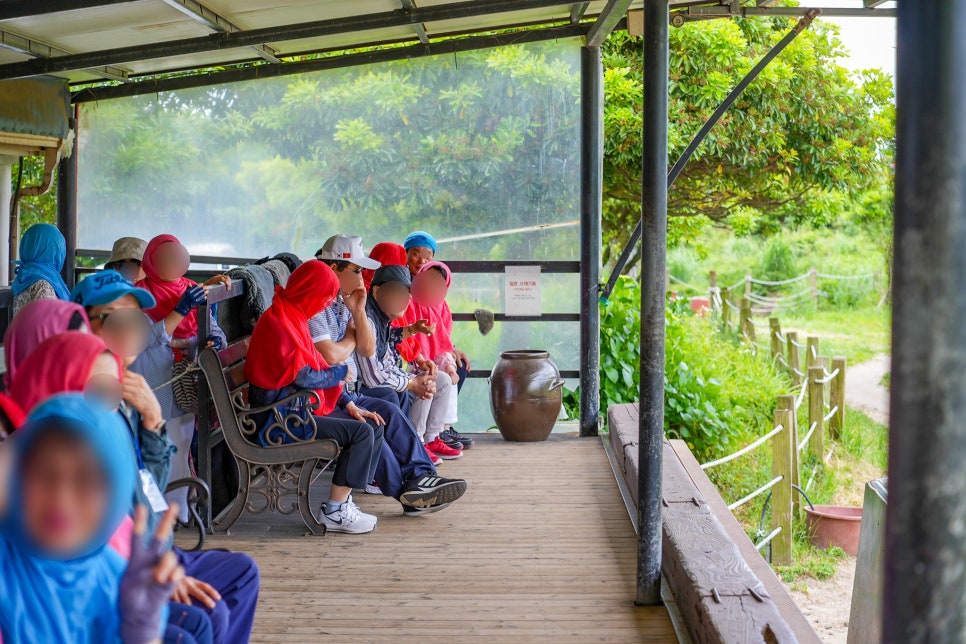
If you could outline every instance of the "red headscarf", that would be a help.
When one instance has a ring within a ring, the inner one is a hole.
[[[157,322],[167,317],[173,310],[186,290],[198,284],[183,276],[175,281],[169,282],[162,280],[158,274],[154,264],[156,251],[165,243],[181,243],[174,235],[160,235],[153,238],[148,244],[143,255],[142,266],[146,276],[143,280],[138,281],[135,285],[151,292],[157,303],[155,307],[144,311],[153,321]],[[193,309],[182,321],[175,330],[173,334],[173,338],[189,338],[197,335],[197,310]]]
[[[58,300],[38,300],[25,305],[13,319],[4,338],[6,369],[4,381],[8,390],[21,364],[40,343],[52,336],[71,330],[87,331],[91,326],[84,308],[79,304]]]
[[[402,245],[390,242],[382,242],[375,245],[371,250],[369,254],[370,258],[381,263],[383,265],[394,265],[405,266],[407,262],[406,253],[405,249]],[[375,270],[364,269],[362,272],[365,288],[369,290]]]
[[[420,303],[414,296],[403,318],[404,324],[411,324],[422,319],[428,320],[430,324],[437,326],[432,336],[420,333],[412,336],[406,340],[398,347],[403,358],[410,362],[421,354],[423,358],[433,360],[442,353],[451,352],[455,349],[451,341],[453,321],[451,310],[445,300],[435,305]],[[447,265],[438,261],[431,261],[424,265],[417,275],[440,267],[445,274],[446,288],[450,288],[452,280],[452,273]]]
[[[338,276],[320,260],[308,260],[291,274],[286,287],[276,286],[273,302],[257,322],[251,337],[245,369],[246,376],[250,383],[267,390],[276,390],[292,385],[299,371],[307,366],[317,371],[330,368],[314,345],[308,329],[308,320],[333,303],[340,289]],[[340,382],[336,387],[318,391],[323,404],[316,414],[327,415],[333,411],[343,389]]]
[[[10,395],[28,413],[39,403],[56,394],[68,392],[83,392],[90,377],[90,373],[97,356],[109,351],[103,341],[98,337],[88,333],[70,331],[49,338],[40,344],[23,362],[11,386]],[[119,375],[123,372],[120,359],[116,357]]]

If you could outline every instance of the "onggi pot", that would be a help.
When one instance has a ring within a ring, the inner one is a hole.
[[[533,442],[547,440],[559,416],[562,405],[562,387],[564,382],[548,351],[534,350],[503,351],[489,378],[491,410],[499,431],[506,441]]]

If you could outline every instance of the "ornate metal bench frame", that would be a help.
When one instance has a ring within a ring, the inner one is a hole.
[[[268,510],[282,514],[292,514],[297,508],[307,529],[314,535],[325,535],[325,526],[318,518],[310,500],[310,489],[317,466],[323,471],[339,457],[340,446],[332,439],[316,439],[316,425],[312,412],[321,404],[315,391],[300,391],[284,398],[271,406],[253,408],[248,405],[247,394],[249,384],[244,376],[244,367],[248,349],[249,337],[234,342],[221,351],[207,349],[201,352],[199,359],[221,427],[221,433],[235,461],[239,478],[239,489],[236,497],[227,508],[212,521],[212,529],[226,532],[244,512],[259,514]],[[308,414],[282,414],[278,407],[301,399]],[[273,422],[267,427],[259,427],[254,417],[267,411],[273,413]],[[297,438],[292,432],[292,427],[307,427],[310,439]],[[260,445],[259,438],[265,438],[270,446]],[[294,493],[296,500],[288,500]]]

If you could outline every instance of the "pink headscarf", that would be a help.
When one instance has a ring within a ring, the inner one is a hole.
[[[85,309],[81,305],[71,302],[50,299],[34,301],[24,306],[14,318],[4,337],[4,345],[6,369],[4,376],[4,382],[8,391],[20,366],[30,353],[47,338],[72,330],[89,331],[90,325]]]
[[[171,313],[186,290],[197,284],[184,276],[172,282],[163,281],[158,274],[154,262],[154,256],[157,250],[165,243],[181,243],[175,236],[166,234],[154,237],[148,244],[145,250],[142,263],[142,267],[146,275],[145,279],[138,281],[135,285],[151,292],[158,304],[154,307],[145,311],[155,323],[163,319]],[[197,335],[197,310],[193,309],[185,317],[172,334],[174,338],[189,338]]]
[[[414,296],[403,319],[407,325],[422,319],[428,320],[430,324],[437,326],[433,335],[417,334],[407,339],[404,344],[400,346],[400,352],[404,359],[411,361],[420,353],[424,359],[435,360],[439,355],[455,350],[451,339],[453,322],[452,313],[444,298],[439,304],[420,303]],[[417,275],[439,268],[445,272],[446,288],[449,289],[452,279],[452,273],[447,265],[439,261],[432,261],[427,263],[422,267]]]

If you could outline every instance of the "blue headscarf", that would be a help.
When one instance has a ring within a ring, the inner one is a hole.
[[[40,280],[50,283],[59,299],[70,301],[70,292],[60,274],[66,259],[66,242],[64,236],[55,226],[48,224],[34,224],[24,233],[20,242],[20,260],[16,261],[15,276],[11,286],[15,295],[19,295],[30,286]]]
[[[13,472],[9,487],[9,503],[4,516],[0,517],[0,616],[0,631],[7,642],[71,642],[116,641],[120,622],[117,604],[120,578],[125,566],[123,558],[105,545],[129,510],[135,484],[134,453],[119,416],[87,402],[81,394],[63,394],[51,398],[34,409],[23,428],[2,449],[13,449]],[[24,522],[20,466],[36,440],[55,427],[73,433],[89,447],[102,466],[109,491],[105,514],[97,534],[77,551],[67,555],[46,553],[33,544]]]
[[[406,238],[403,245],[407,251],[415,247],[423,247],[431,249],[434,254],[437,252],[437,243],[434,237],[425,231],[416,231],[409,234]]]

